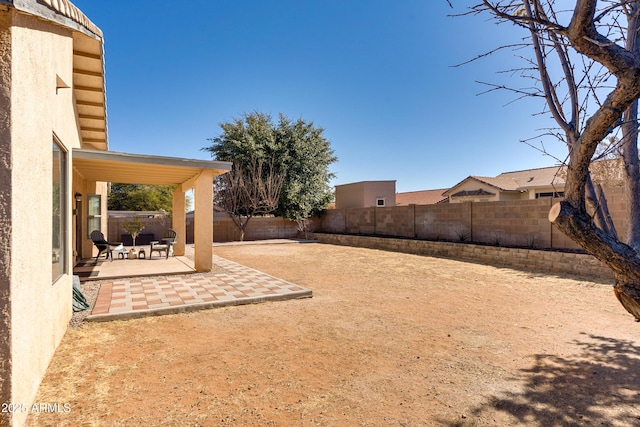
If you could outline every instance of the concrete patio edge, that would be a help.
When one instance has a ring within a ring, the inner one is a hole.
[[[169,307],[141,310],[132,310],[124,312],[93,315],[89,315],[85,320],[88,322],[103,322],[117,320],[128,320],[150,316],[157,316],[184,313],[202,310],[234,306],[298,299],[312,298],[313,294],[311,290],[305,289],[305,290],[279,295],[270,295],[241,298],[233,300],[224,300],[202,303],[186,304]]]

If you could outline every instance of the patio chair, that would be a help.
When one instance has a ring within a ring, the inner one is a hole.
[[[112,247],[116,247],[121,243],[112,243],[107,241],[104,237],[103,233],[98,230],[95,230],[91,232],[90,236],[94,244],[99,251],[95,258],[96,263],[102,253],[105,253],[105,259],[110,259],[108,260],[113,261]]]
[[[169,254],[173,252],[173,246],[175,242],[177,236],[177,232],[175,230],[169,229],[164,234],[160,241],[154,241],[150,242],[149,260],[151,259],[154,251],[160,253],[165,252],[165,259],[168,259]]]

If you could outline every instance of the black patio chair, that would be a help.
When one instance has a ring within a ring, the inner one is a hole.
[[[150,247],[149,258],[150,260],[154,251],[158,252],[160,255],[163,251],[165,254],[165,258],[168,259],[169,253],[172,252],[173,245],[175,244],[177,233],[175,230],[169,229],[164,234],[160,241],[154,241],[150,242]]]
[[[105,252],[105,259],[110,259],[108,260],[113,261],[112,247],[117,247],[121,243],[112,243],[107,241],[104,237],[103,233],[98,230],[95,230],[91,232],[90,236],[94,244],[99,251],[95,258],[96,264],[101,254]]]

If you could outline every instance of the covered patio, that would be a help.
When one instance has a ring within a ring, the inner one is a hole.
[[[75,246],[78,260],[82,264],[94,254],[93,243],[88,237],[92,227],[86,215],[89,206],[86,198],[96,192],[97,183],[113,182],[130,184],[169,185],[174,186],[172,205],[172,228],[178,233],[174,248],[176,258],[164,263],[147,260],[142,260],[141,269],[133,267],[135,260],[127,260],[122,263],[114,261],[116,266],[135,271],[144,271],[153,267],[164,268],[171,264],[179,272],[207,272],[212,270],[213,217],[213,178],[231,170],[231,162],[198,160],[87,149],[74,149],[72,153],[74,178],[81,186],[74,183],[73,188],[83,190],[76,193],[76,219]],[[194,189],[194,258],[190,266],[186,261],[180,265],[174,262],[181,260],[185,253],[186,219],[186,192]],[[106,235],[106,201],[104,201],[102,222],[103,226],[101,231]],[[104,269],[111,268],[105,265]]]
[[[213,270],[203,273],[198,273],[188,265],[193,255],[193,245],[187,245],[186,256],[170,256],[167,260],[163,257],[131,260],[116,259],[112,262],[102,259],[95,263],[93,259],[78,264],[73,272],[81,276],[83,291],[88,286],[97,289],[93,298],[88,298],[89,311],[81,316],[88,321],[124,320],[148,316],[164,315],[220,307],[305,298],[312,298],[312,291],[296,284],[280,279],[217,256],[212,257]],[[295,241],[286,241],[290,244],[299,243]]]
[[[113,261],[106,260],[103,254],[97,262],[94,258],[84,259],[76,263],[74,267],[74,275],[79,276],[81,282],[90,281],[134,277],[164,275],[171,275],[195,273],[194,261],[186,256],[171,256],[167,258],[163,256],[158,256],[135,259],[122,259],[115,255]],[[149,254],[149,246],[143,246],[137,245],[137,249],[144,249],[146,254]]]

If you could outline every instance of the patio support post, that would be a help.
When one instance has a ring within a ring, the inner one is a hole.
[[[214,172],[205,170],[195,179],[194,202],[195,207],[194,214],[194,267],[197,272],[208,272],[212,270],[212,266],[213,224],[213,182]]]
[[[177,237],[174,246],[174,255],[179,256],[184,256],[185,252],[186,234],[186,194],[181,185],[177,185],[173,192],[172,199],[172,227],[177,233]]]

